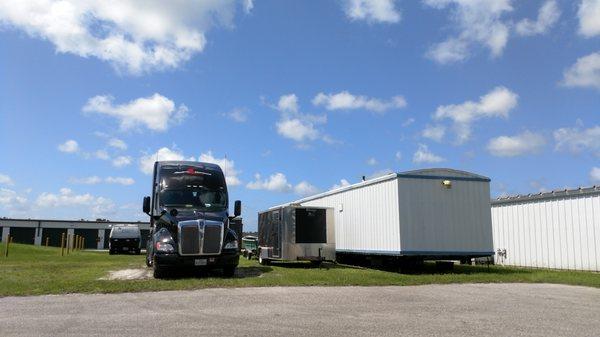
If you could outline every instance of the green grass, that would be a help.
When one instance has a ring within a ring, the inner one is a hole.
[[[120,281],[99,280],[107,275],[108,271],[130,268],[142,268],[144,264],[144,255],[109,255],[105,252],[80,251],[61,257],[59,249],[17,244],[11,244],[8,258],[4,258],[4,246],[0,243],[0,296],[15,296],[70,293],[103,293],[194,289],[210,287],[285,286],[332,286],[351,285],[364,286],[387,285],[408,285],[466,283],[521,282],[536,283],[551,283],[600,287],[600,274],[588,272],[560,271],[540,269],[513,268],[497,266],[456,266],[452,272],[438,272],[433,265],[428,264],[416,274],[401,274],[396,272],[331,265],[327,268],[306,268],[297,264],[285,266],[261,266],[255,261],[241,260],[237,277],[228,279],[221,277],[217,273],[199,276],[187,274],[174,279],[160,280],[150,279],[142,280]]]

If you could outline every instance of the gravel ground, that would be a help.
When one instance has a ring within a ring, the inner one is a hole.
[[[600,289],[546,284],[462,284],[395,287],[285,287],[214,289],[144,293],[110,294],[80,294],[0,298],[0,336],[77,336],[81,335],[102,336],[182,336],[186,335],[209,336],[462,336],[600,336]]]

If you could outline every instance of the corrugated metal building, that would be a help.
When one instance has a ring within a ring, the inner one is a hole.
[[[600,187],[595,187],[557,191],[532,195],[513,196],[492,200],[492,215],[494,246],[496,253],[496,263],[501,264],[519,266],[561,269],[600,271]]]
[[[149,222],[126,222],[92,221],[54,220],[22,219],[0,218],[0,229],[1,233],[0,240],[5,241],[9,235],[13,238],[12,241],[17,243],[45,245],[47,239],[49,246],[60,246],[61,237],[63,233],[70,235],[79,235],[85,238],[85,248],[92,249],[104,249],[108,247],[108,238],[111,226],[115,224],[135,224],[139,225],[142,235],[142,247],[145,247],[145,243],[149,232]]]
[[[298,200],[291,204],[313,207],[329,207],[334,209],[336,253],[376,254],[398,256],[453,257],[457,258],[466,257],[489,256],[493,254],[489,191],[489,178],[467,172],[448,169],[425,169],[387,175]]]

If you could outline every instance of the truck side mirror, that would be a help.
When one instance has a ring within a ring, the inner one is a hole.
[[[240,200],[236,200],[234,204],[234,216],[237,217],[241,215],[241,202]]]
[[[150,201],[151,201],[149,196],[145,196],[143,199],[143,212],[149,215],[150,215]]]

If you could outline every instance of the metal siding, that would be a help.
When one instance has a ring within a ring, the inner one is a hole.
[[[507,256],[503,264],[530,267],[539,267],[559,269],[600,271],[600,195],[584,194],[582,195],[570,195],[562,197],[544,198],[501,203],[492,205],[492,212],[494,240],[494,250],[507,249]]]
[[[397,179],[391,179],[342,192],[303,202],[301,206],[320,207],[329,207],[334,209],[335,233],[336,249],[350,251],[379,251],[400,252],[400,234],[398,208],[398,186]],[[344,210],[339,210],[341,205]]]

